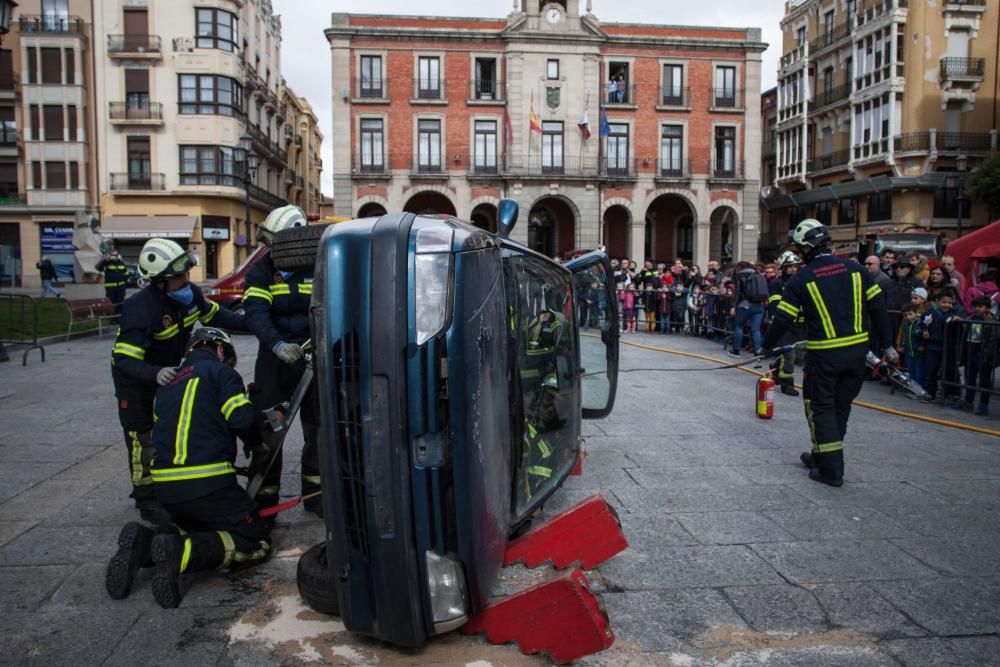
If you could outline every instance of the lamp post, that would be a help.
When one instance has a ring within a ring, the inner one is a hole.
[[[958,182],[958,187],[957,202],[958,206],[957,215],[957,228],[956,232],[957,238],[961,238],[962,234],[964,195],[964,188],[968,159],[964,154],[956,157],[956,165],[959,173]]]
[[[245,191],[245,232],[247,256],[251,253],[251,213],[250,190],[253,179],[253,174],[259,165],[259,157],[252,149],[252,140],[249,135],[245,135],[240,138],[238,146],[234,151],[237,162],[242,162],[244,166],[243,173],[243,183]]]

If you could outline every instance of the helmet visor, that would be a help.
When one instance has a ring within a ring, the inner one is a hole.
[[[167,277],[180,275],[185,273],[198,264],[198,257],[190,251],[187,251],[170,262],[159,277]]]

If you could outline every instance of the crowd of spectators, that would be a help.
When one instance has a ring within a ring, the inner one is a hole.
[[[947,255],[935,262],[920,254],[906,255],[886,248],[879,256],[865,257],[863,264],[881,288],[892,319],[896,345],[911,376],[925,388],[931,400],[941,398],[953,408],[986,415],[999,359],[1000,326],[997,322],[1000,292],[997,267],[986,268],[975,285],[965,288],[963,275],[955,269],[955,259]],[[766,329],[769,319],[759,288],[753,287],[759,276],[768,285],[780,274],[776,265],[744,262],[724,267],[717,261],[710,261],[704,271],[677,258],[672,265],[645,260],[642,266],[626,257],[611,261],[621,314],[620,330],[626,334],[639,332],[706,337],[723,343],[733,356],[760,348],[761,330]]]

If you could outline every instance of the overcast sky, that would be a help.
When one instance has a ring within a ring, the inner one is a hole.
[[[511,11],[512,2],[503,0],[481,0],[470,5],[449,0],[423,0],[419,3],[408,0],[272,0],[274,12],[281,15],[283,27],[282,58],[283,75],[290,86],[309,101],[317,114],[324,139],[322,159],[324,163],[322,191],[332,196],[332,107],[329,46],[323,33],[333,11],[344,12],[433,16],[475,16],[503,18]],[[629,2],[602,0],[592,0],[593,13],[600,21],[714,26],[761,27],[764,41],[771,46],[763,55],[763,90],[775,85],[780,36],[779,23],[783,14],[784,0],[633,0]]]

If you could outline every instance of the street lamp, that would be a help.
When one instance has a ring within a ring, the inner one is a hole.
[[[13,13],[18,4],[12,0],[0,0],[0,38],[9,32],[11,26]]]
[[[244,166],[243,173],[243,181],[245,192],[245,232],[247,256],[250,254],[251,224],[250,186],[252,186],[253,174],[259,165],[259,157],[252,149],[252,138],[245,134],[240,139],[237,147],[234,151],[234,157],[237,162],[242,162]]]

